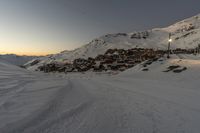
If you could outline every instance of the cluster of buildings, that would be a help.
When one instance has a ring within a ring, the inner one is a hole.
[[[92,71],[99,72],[111,70],[112,71],[123,71],[136,65],[137,64],[142,62],[143,61],[158,58],[164,55],[165,51],[156,51],[152,49],[136,48],[132,49],[127,49],[129,50],[120,49],[108,49],[104,54],[96,56],[95,58],[87,58],[89,59],[79,58],[74,60],[73,63],[61,63],[55,62],[47,64],[44,65],[39,67],[40,72],[41,71],[48,72],[79,72]]]
[[[66,72],[64,73],[73,72],[79,72],[92,71],[96,72],[111,71],[123,71],[136,65],[144,61],[149,60],[147,61],[152,61],[156,60],[165,55],[169,51],[165,50],[158,50],[143,48],[135,48],[126,50],[122,49],[109,49],[103,54],[99,55],[94,58],[89,57],[88,59],[80,58],[76,59],[72,62],[71,63],[67,62],[57,62],[55,61],[44,65],[39,67],[38,68],[39,71],[50,72]],[[170,50],[171,55],[172,54],[196,54],[200,53],[200,44],[197,48],[191,49],[179,49]],[[32,63],[36,63],[38,62],[34,62]]]

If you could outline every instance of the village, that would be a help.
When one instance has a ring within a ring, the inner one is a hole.
[[[44,65],[39,67],[37,71],[42,71],[46,73],[53,72],[62,72],[66,73],[73,72],[82,72],[91,71],[95,72],[112,71],[125,71],[125,70],[133,67],[138,64],[142,62],[147,61],[151,64],[153,61],[157,61],[158,59],[162,57],[169,52],[171,53],[169,54],[196,54],[200,52],[200,47],[198,46],[197,48],[193,49],[176,49],[168,51],[169,50],[156,50],[152,49],[136,48],[126,50],[122,49],[108,49],[104,54],[100,55],[99,55],[94,58],[89,57],[88,59],[80,58],[76,59],[72,62],[71,63],[67,62],[63,62],[61,63],[57,62],[53,62],[48,64],[44,64]]]

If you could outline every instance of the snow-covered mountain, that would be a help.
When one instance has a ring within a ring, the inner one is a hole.
[[[35,56],[20,56],[13,54],[6,54],[4,55],[0,55],[0,60],[11,64],[19,66],[24,64],[31,60],[33,60],[33,59],[37,57]]]
[[[70,51],[64,51],[58,54],[48,56],[36,59],[40,62],[35,64],[37,65],[30,65],[34,60],[26,64],[28,66],[32,66],[28,68],[30,69],[34,69],[42,64],[47,63],[54,61],[62,61],[60,62],[67,61],[71,61],[77,58],[83,58],[94,57],[100,54],[103,54],[106,50],[111,49],[117,48],[128,49],[139,47],[144,48],[165,49],[167,49],[168,39],[169,33],[173,34],[172,35],[173,42],[171,47],[174,48],[192,48],[197,47],[200,42],[200,14],[193,17],[184,20],[174,24],[165,28],[157,28],[150,30],[138,32],[129,33],[125,33],[109,34],[105,35],[93,40],[89,43],[77,49]]]

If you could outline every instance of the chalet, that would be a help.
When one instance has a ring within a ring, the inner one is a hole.
[[[130,56],[134,55],[134,51],[129,49],[130,50],[128,50],[126,55],[129,56]]]
[[[81,58],[77,59],[75,59],[73,63],[74,66],[77,66],[87,64],[88,60]]]
[[[107,70],[107,65],[103,64],[99,61],[98,60],[94,66],[93,65],[93,70],[96,71],[100,72],[101,71]]]
[[[121,68],[122,69],[126,68],[127,70],[127,66],[126,63],[118,63],[116,62],[112,64],[107,65],[109,66],[107,67],[111,70],[117,71],[118,70]]]
[[[111,56],[113,60],[117,60],[121,58],[120,57],[119,54],[116,53]]]
[[[109,59],[105,59],[105,60],[100,63],[102,64],[111,64],[115,61],[110,58]]]
[[[105,56],[103,55],[99,55],[94,59],[98,61],[103,61],[105,58]]]
[[[54,62],[55,63],[50,63],[45,65],[42,67],[40,67],[40,69],[47,73],[48,72],[53,72],[57,71],[60,67],[59,64],[58,64]]]

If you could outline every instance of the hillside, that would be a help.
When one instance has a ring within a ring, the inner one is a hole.
[[[125,33],[109,34],[105,35],[93,40],[89,43],[77,49],[70,51],[64,51],[58,54],[52,55],[45,57],[37,59],[39,63],[37,63],[37,65],[32,66],[28,65],[32,62],[29,62],[27,65],[29,69],[35,69],[43,64],[48,63],[54,61],[62,62],[65,61],[71,61],[78,58],[83,58],[94,57],[100,54],[103,54],[106,50],[110,49],[114,49],[116,48],[120,49],[143,48],[150,48],[166,50],[167,48],[168,39],[169,33],[172,33],[172,38],[173,42],[171,47],[174,49],[177,48],[181,48],[185,49],[197,47],[200,42],[200,15],[199,15],[192,17],[179,22],[165,28],[156,28],[151,30],[138,32],[129,33]]]
[[[28,62],[29,61],[30,61],[35,58],[37,57],[35,56],[20,56],[13,54],[6,54],[4,55],[0,55],[0,60],[1,60],[8,63],[15,65],[20,66]]]

